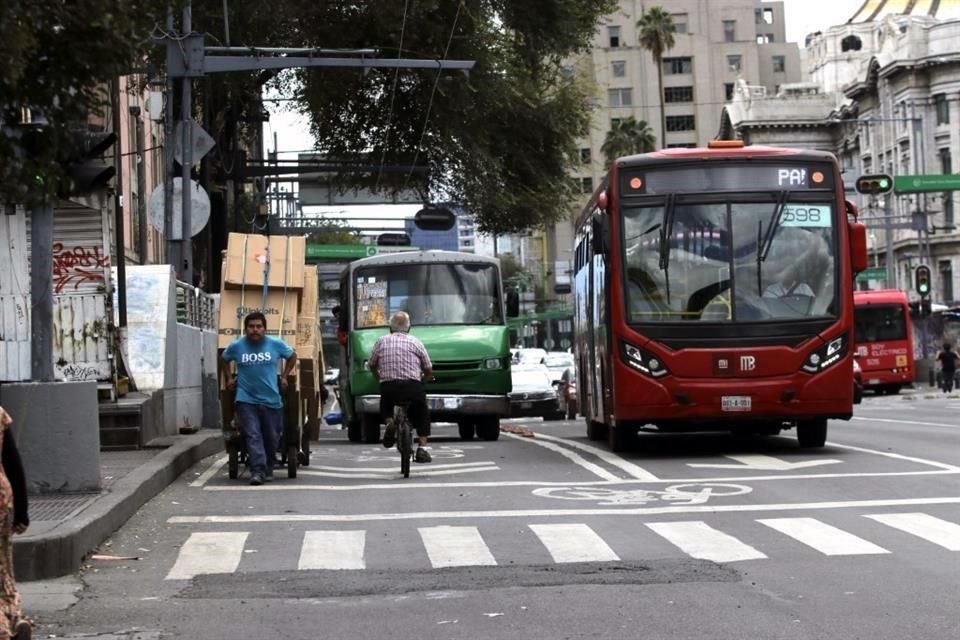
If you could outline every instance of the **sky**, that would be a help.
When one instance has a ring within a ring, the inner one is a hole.
[[[863,0],[784,0],[785,17],[788,41],[797,42],[802,48],[806,34],[844,23],[851,18],[863,3]],[[714,2],[719,0],[709,0]]]

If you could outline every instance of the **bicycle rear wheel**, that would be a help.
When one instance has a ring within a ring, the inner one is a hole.
[[[409,478],[410,465],[412,454],[412,436],[410,423],[405,410],[399,407],[394,417],[398,424],[398,447],[401,457],[401,471],[404,478]]]

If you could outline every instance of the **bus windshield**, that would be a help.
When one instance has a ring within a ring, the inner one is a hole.
[[[907,324],[904,306],[889,305],[885,306],[877,305],[860,306],[855,309],[855,340],[858,344],[889,341],[907,340]]]
[[[406,311],[410,316],[412,326],[445,325],[503,324],[496,265],[481,263],[450,264],[435,263],[431,264],[395,264],[365,267],[355,272],[355,315],[357,329],[388,326],[390,316],[397,311]]]
[[[669,198],[661,204],[627,207],[622,208],[627,311],[632,323],[711,322],[751,322],[835,317],[836,309],[834,207],[827,203],[792,202],[783,191],[779,200],[762,202],[729,200],[698,203],[689,197],[679,201]]]

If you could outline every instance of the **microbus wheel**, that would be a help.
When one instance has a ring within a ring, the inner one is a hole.
[[[375,414],[364,414],[361,418],[363,441],[366,444],[376,444],[380,442],[380,422],[379,415]]]
[[[348,422],[347,429],[348,440],[351,442],[358,443],[362,441],[363,437],[362,426],[359,418],[354,418]]]
[[[800,446],[806,448],[817,448],[825,446],[827,431],[827,419],[815,419],[797,422],[797,439]]]
[[[477,435],[484,441],[496,441],[499,439],[500,431],[499,418],[496,416],[486,416],[477,419],[476,424]]]
[[[473,440],[476,432],[476,426],[473,420],[458,420],[458,429],[461,440],[466,441]]]

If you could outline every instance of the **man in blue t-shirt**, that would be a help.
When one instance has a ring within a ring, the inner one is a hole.
[[[222,356],[229,389],[236,389],[235,413],[245,436],[249,467],[251,471],[250,485],[260,485],[273,479],[273,464],[279,439],[282,434],[282,424],[283,420],[281,390],[286,391],[288,384],[288,378],[294,369],[297,359],[295,351],[282,340],[266,335],[266,317],[260,312],[253,312],[246,316],[244,322],[245,336],[234,341],[225,349]],[[278,383],[277,368],[283,358],[287,361]],[[235,374],[229,371],[230,362],[236,363],[237,370]]]

